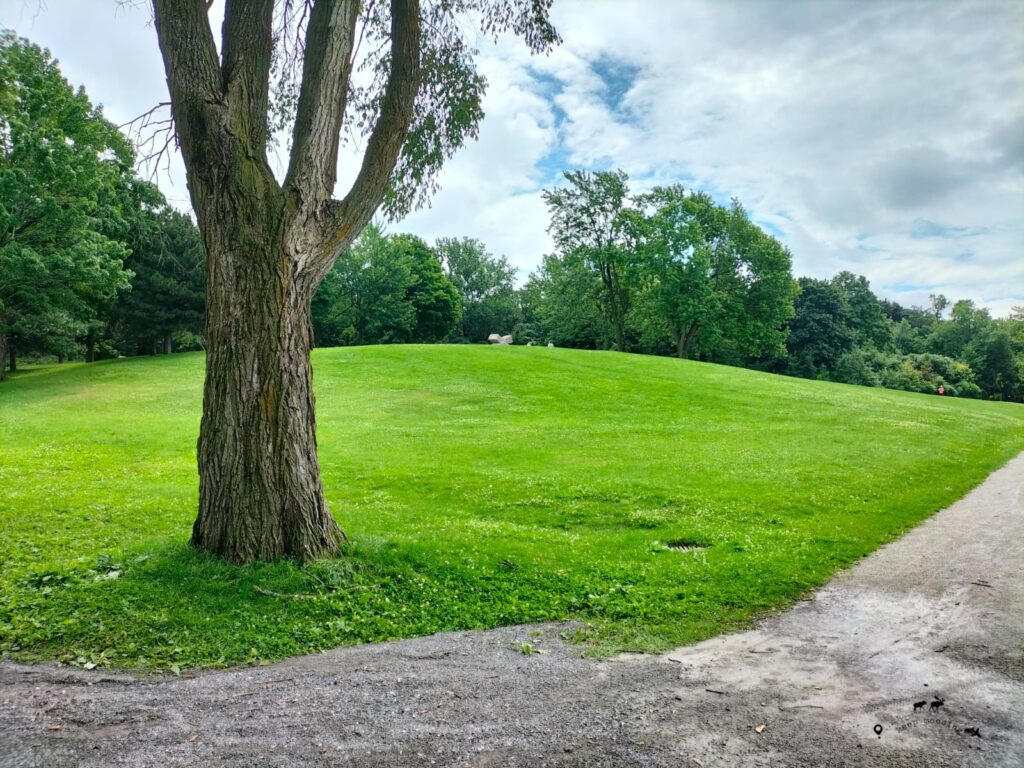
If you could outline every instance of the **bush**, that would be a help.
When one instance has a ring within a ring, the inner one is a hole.
[[[876,387],[881,385],[880,378],[868,363],[867,356],[863,350],[855,349],[841,357],[836,366],[834,374],[834,380],[845,383]]]

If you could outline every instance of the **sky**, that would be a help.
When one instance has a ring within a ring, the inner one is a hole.
[[[489,82],[479,140],[464,147],[445,167],[431,205],[388,227],[433,241],[439,237],[475,237],[516,265],[523,280],[553,248],[541,191],[562,183],[561,171],[623,169],[635,191],[673,182],[708,192],[721,202],[738,197],[753,219],[791,249],[796,276],[827,278],[844,269],[867,277],[877,295],[908,305],[927,305],[930,293],[973,300],[999,317],[1024,304],[1024,2],[810,0],[555,0],[553,17],[564,43],[547,56],[533,56],[515,39],[478,39],[479,65]],[[82,84],[111,120],[122,124],[168,97],[149,8],[104,0],[0,0],[0,25],[49,48],[73,85]],[[176,158],[157,180],[174,206],[189,209],[184,170]],[[358,161],[344,153],[337,195],[344,195]]]

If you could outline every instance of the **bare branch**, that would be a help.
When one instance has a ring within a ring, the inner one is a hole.
[[[172,154],[177,145],[173,119],[170,114],[171,102],[161,102],[134,118],[118,126],[126,135],[135,147],[137,154],[137,166],[146,169],[146,179],[154,183],[161,169],[169,173]]]
[[[144,127],[150,124],[156,113],[165,108],[170,107],[171,103],[170,101],[158,103],[153,107],[128,121],[117,126],[118,130],[125,130],[129,131],[134,130],[136,125],[141,125]]]

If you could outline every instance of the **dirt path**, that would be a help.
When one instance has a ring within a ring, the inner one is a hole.
[[[633,766],[1024,766],[1024,453],[959,502],[838,577],[812,599],[764,621],[753,631],[724,636],[659,657],[639,657],[600,662],[577,658],[578,650],[559,641],[559,625],[449,634],[395,643],[338,650],[266,667],[200,674],[193,679],[134,679],[38,665],[0,664],[0,766],[290,766],[524,765]],[[512,648],[525,640],[551,651],[526,657]]]

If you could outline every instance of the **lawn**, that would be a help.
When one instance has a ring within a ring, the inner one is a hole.
[[[1024,407],[806,381],[672,359],[556,349],[461,346],[393,346],[319,350],[314,353],[320,450],[328,500],[350,541],[344,557],[303,568],[290,563],[231,566],[193,551],[186,545],[197,502],[195,448],[200,412],[203,357],[197,354],[35,368],[0,384],[0,654],[20,660],[55,659],[69,663],[171,669],[267,661],[341,645],[553,619],[578,619],[584,653],[664,649],[740,626],[803,595],[837,571],[964,494],[1024,446]]]

